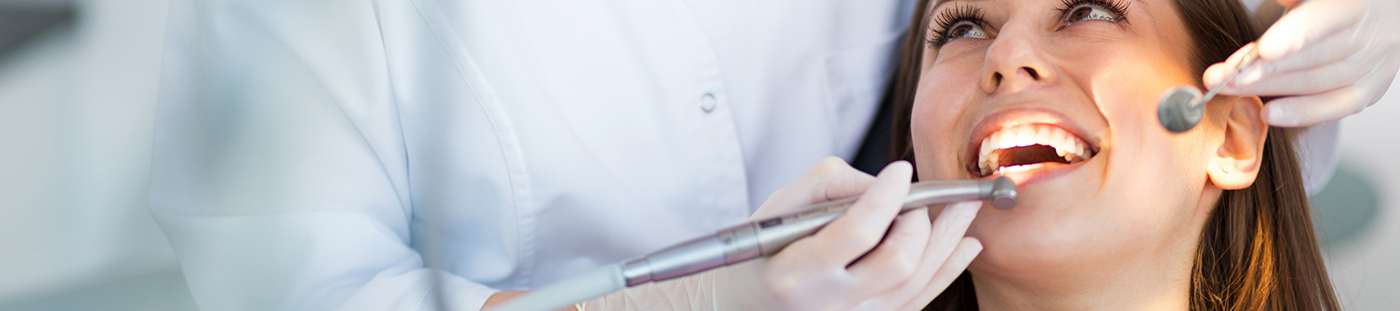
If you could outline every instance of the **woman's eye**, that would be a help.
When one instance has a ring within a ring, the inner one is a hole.
[[[988,38],[987,33],[979,26],[969,21],[962,21],[949,28],[946,32],[946,41],[950,41],[963,38],[975,38],[984,39]]]
[[[1094,20],[1100,20],[1112,22],[1117,22],[1119,19],[1118,14],[1112,11],[1104,9],[1094,5],[1086,4],[1082,4],[1068,10],[1065,16],[1065,24],[1067,25],[1081,21]]]

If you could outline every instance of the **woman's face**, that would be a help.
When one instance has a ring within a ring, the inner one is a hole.
[[[1217,149],[1207,145],[1209,125],[1181,134],[1168,133],[1157,122],[1156,104],[1163,91],[1175,85],[1198,85],[1190,67],[1190,39],[1170,0],[947,0],[933,6],[911,126],[918,175],[921,180],[1009,177],[1018,183],[1021,203],[1010,210],[983,209],[968,232],[982,241],[985,249],[971,268],[976,274],[1014,278],[1112,272],[1115,267],[1191,255],[1216,192],[1208,191],[1207,163]]]

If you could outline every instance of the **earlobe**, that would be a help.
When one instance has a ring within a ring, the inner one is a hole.
[[[1262,163],[1262,155],[1269,127],[1262,117],[1263,104],[1260,98],[1252,96],[1224,98],[1219,105],[1225,105],[1228,110],[1213,114],[1222,118],[1215,123],[1220,124],[1223,137],[1215,155],[1210,159],[1207,169],[1208,177],[1213,184],[1222,189],[1229,190],[1243,189],[1251,186],[1257,176]]]

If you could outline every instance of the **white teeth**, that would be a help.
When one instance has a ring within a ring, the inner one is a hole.
[[[997,171],[1003,174],[1007,174],[1024,172],[1032,170],[1037,169],[1045,165],[1041,163],[1036,163],[1038,164],[1021,165],[1005,167],[1000,167]]]
[[[995,150],[1034,145],[1042,145],[1052,147],[1056,150],[1057,155],[1064,157],[1067,162],[1074,163],[1085,160],[1093,156],[1092,151],[1083,140],[1059,127],[1047,125],[1027,125],[1005,128],[993,133],[982,140],[979,150],[978,167],[985,176],[997,171],[1005,173],[1023,172],[1043,167],[1043,164],[1034,164],[1003,167],[999,164]]]
[[[1065,146],[1072,142],[1072,137],[1067,132],[1063,131],[1049,131],[1053,133],[1051,139],[1049,140],[1052,144],[1052,146]],[[1068,152],[1068,150],[1060,148],[1056,148],[1057,155],[1064,157]]]
[[[1015,146],[1027,146],[1033,144],[1035,138],[1034,136],[1036,131],[1032,128],[1024,128],[1021,130],[1015,131]]]
[[[1035,132],[1035,136],[1034,141],[1041,142],[1054,142],[1050,139],[1052,130],[1047,127],[1037,127]]]
[[[1015,134],[1014,132],[999,132],[1000,135],[995,135],[993,139],[994,145],[993,144],[994,150],[998,146],[1014,146],[1015,144],[1014,140]]]
[[[986,137],[981,143],[980,152],[979,150],[979,155],[985,155],[990,154],[990,152],[994,150],[992,142],[993,141],[992,137]]]
[[[1075,143],[1075,150],[1074,154],[1080,157],[1080,158],[1084,158],[1086,154],[1086,145],[1084,142],[1076,140]]]

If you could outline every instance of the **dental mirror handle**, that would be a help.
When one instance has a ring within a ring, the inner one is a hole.
[[[813,234],[840,215],[856,201],[857,196],[824,203],[796,212],[749,222],[721,230],[714,234],[694,239],[654,252],[626,260],[621,263],[621,271],[627,287],[682,277],[774,254],[797,239]],[[997,209],[1009,209],[1015,205],[1018,197],[1014,183],[1005,177],[1000,177],[995,180],[928,181],[913,184],[900,213],[936,204],[981,200],[989,200]]]

